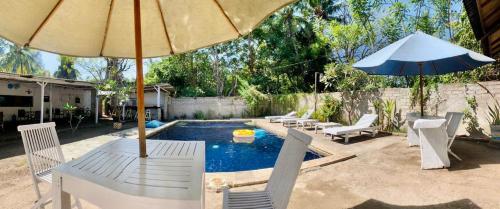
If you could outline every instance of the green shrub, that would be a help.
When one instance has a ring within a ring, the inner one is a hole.
[[[286,114],[296,109],[297,109],[297,105],[301,94],[297,93],[293,94],[274,95],[270,97],[270,109],[271,115],[281,115]]]
[[[405,122],[407,120],[403,120],[402,114],[402,110],[401,109],[397,110],[396,100],[387,100],[384,102],[380,102],[380,104],[376,104],[377,106],[375,109],[379,115],[379,117],[382,115],[384,119],[383,119],[379,125],[381,125],[383,130],[385,131],[396,132],[401,132],[401,128]],[[379,113],[380,110],[382,114]],[[376,109],[379,108],[381,109]]]
[[[490,124],[491,125],[500,125],[500,108],[498,104],[496,104],[492,107],[493,106],[488,106],[489,112],[489,116],[490,116],[488,121]]]
[[[296,112],[297,117],[301,117],[307,112],[309,108],[306,106],[299,108]]]
[[[318,110],[314,112],[313,117],[314,118],[320,120],[318,121],[327,122],[331,121],[336,122],[342,122],[342,111],[343,103],[340,101],[330,96],[326,96],[323,103]]]
[[[201,111],[199,110],[194,113],[193,114],[193,118],[199,120],[204,120],[206,119],[205,114]]]
[[[477,137],[485,136],[483,130],[480,126],[478,120],[477,113],[477,109],[478,105],[475,96],[471,97],[466,98],[467,104],[468,104],[468,108],[463,111],[464,115],[464,121],[466,124],[466,130],[469,134],[470,136]]]
[[[376,100],[374,100],[372,104],[373,104],[375,111],[378,117],[377,118],[376,125],[383,125],[384,123],[384,104],[382,100],[378,99]]]
[[[251,116],[249,117],[257,116],[261,116],[267,114],[268,112],[269,97],[265,94],[261,92],[257,89],[257,86],[249,84],[248,81],[242,80],[240,80],[240,87],[238,90],[239,95],[244,99],[248,108],[246,113],[245,116]]]

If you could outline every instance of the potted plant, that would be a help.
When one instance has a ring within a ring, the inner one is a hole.
[[[489,112],[489,121],[491,133],[490,144],[497,145],[499,145],[500,147],[500,107],[498,103],[497,103],[493,106],[488,106]]]
[[[116,129],[121,129],[122,127],[122,121],[120,119],[120,114],[118,108],[115,106],[113,109],[112,114],[113,124],[113,128]]]

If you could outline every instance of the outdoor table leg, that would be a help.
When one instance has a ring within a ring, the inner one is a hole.
[[[66,192],[63,191],[62,186],[62,178],[59,173],[60,172],[55,171],[53,174],[53,208],[56,209],[71,209],[71,203],[70,194]]]

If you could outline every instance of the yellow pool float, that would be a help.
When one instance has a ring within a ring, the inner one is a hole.
[[[233,141],[237,143],[252,143],[255,139],[255,132],[254,130],[246,129],[241,129],[233,131]]]

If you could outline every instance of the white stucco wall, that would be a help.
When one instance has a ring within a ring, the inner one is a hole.
[[[168,110],[170,119],[175,118],[180,118],[184,117],[189,118],[193,118],[194,113],[198,111],[203,112],[205,116],[211,119],[227,117],[242,117],[247,108],[245,101],[238,97],[225,97],[221,98],[217,97],[200,97],[196,98],[186,97],[181,97],[179,98],[172,98]]]
[[[3,112],[4,117],[4,121],[10,121],[13,115],[17,115],[17,111],[20,109],[23,109],[27,111],[40,111],[41,101],[40,97],[41,95],[41,89],[39,85],[35,83],[26,83],[14,81],[0,80],[0,95],[8,95],[29,96],[33,96],[33,107],[0,107],[0,112]],[[64,104],[68,102],[77,106],[83,108],[91,108],[91,90],[80,89],[68,87],[54,86],[51,88],[49,83],[45,88],[45,96],[49,96],[52,90],[52,97],[51,99],[53,108],[59,108],[62,110]],[[19,88],[15,89],[8,89],[8,83],[19,84]],[[75,104],[75,100],[76,96],[80,98],[80,104]],[[49,101],[44,104],[44,109],[49,109]],[[44,118],[48,119],[50,115],[44,113]]]

